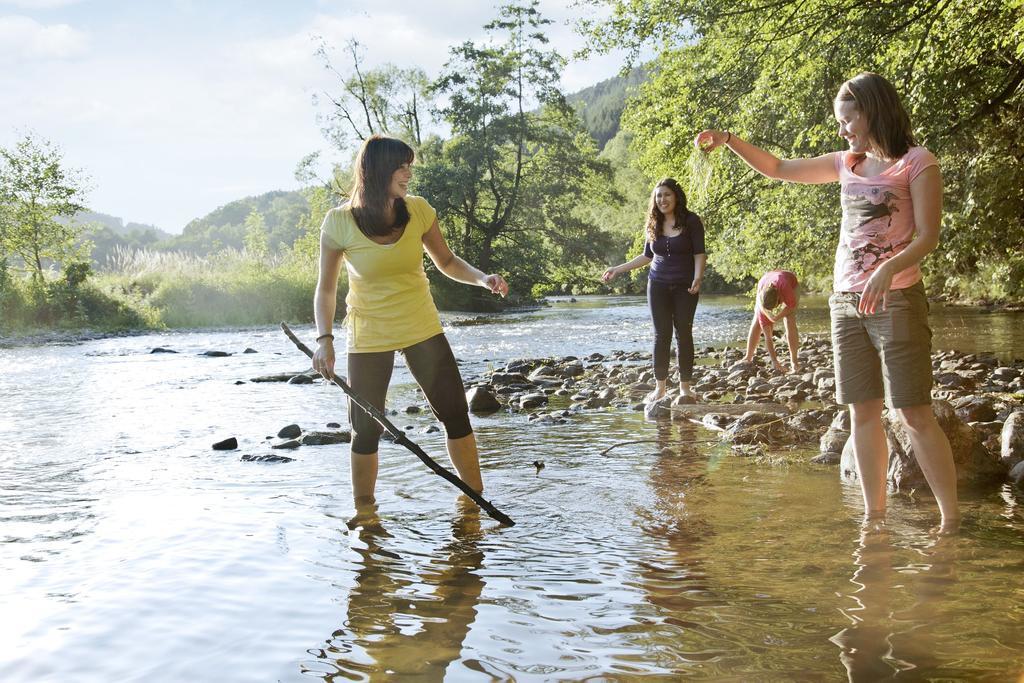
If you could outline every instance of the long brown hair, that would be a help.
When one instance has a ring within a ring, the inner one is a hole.
[[[390,198],[388,192],[393,174],[404,164],[411,164],[415,157],[414,149],[401,140],[380,135],[374,135],[365,140],[357,155],[354,163],[350,205],[352,213],[360,230],[368,236],[387,236],[404,227],[411,219],[404,200],[400,198],[393,200],[394,220],[389,222],[388,211]]]
[[[870,142],[886,159],[893,160],[903,157],[915,143],[909,117],[894,86],[882,76],[869,72],[863,72],[842,84],[834,102],[853,101],[861,115],[867,118]]]
[[[676,228],[685,231],[687,226],[686,220],[689,213],[686,196],[680,185],[675,179],[668,177],[657,182],[652,191],[650,201],[646,229],[648,240],[654,243],[663,233],[664,215],[657,206],[656,199],[658,188],[663,187],[669,188],[675,196],[676,202],[673,212]]]

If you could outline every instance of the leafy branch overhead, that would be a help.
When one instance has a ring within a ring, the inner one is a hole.
[[[886,75],[903,94],[920,141],[939,156],[947,190],[941,251],[926,261],[931,281],[941,290],[964,294],[977,279],[1024,281],[1024,191],[1024,144],[1019,132],[1024,126],[1024,9],[1018,0],[902,0],[862,3],[784,0],[753,1],[590,0],[611,10],[608,19],[586,25],[596,49],[656,47],[662,51],[650,66],[653,74],[627,110],[624,125],[634,132],[643,167],[650,175],[685,174],[693,134],[705,127],[730,129],[782,156],[813,155],[841,149],[830,107],[839,84],[863,69]],[[827,280],[838,217],[833,188],[793,188],[762,179],[732,159],[716,176],[709,226],[717,266],[733,279],[785,263],[824,284]],[[1024,290],[1003,293],[1019,299]]]

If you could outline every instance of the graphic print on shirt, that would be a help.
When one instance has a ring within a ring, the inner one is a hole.
[[[893,217],[899,210],[896,204],[896,195],[883,187],[852,184],[845,189],[841,196],[844,217],[839,248],[846,251],[846,268],[861,273],[871,273],[882,263],[900,252],[911,240],[893,242],[888,237]]]

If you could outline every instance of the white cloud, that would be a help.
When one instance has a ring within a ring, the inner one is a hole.
[[[384,5],[372,14],[352,11],[313,15],[289,29],[244,40],[192,40],[172,35],[144,46],[103,34],[99,23],[92,38],[65,27],[76,40],[66,41],[63,53],[51,44],[48,52],[28,38],[52,28],[22,17],[0,18],[0,64],[16,58],[20,68],[0,67],[0,146],[14,141],[16,129],[30,127],[64,148],[69,165],[84,169],[94,180],[89,202],[95,209],[176,231],[188,221],[240,196],[295,187],[293,167],[306,153],[330,148],[318,130],[311,93],[337,89],[336,76],[325,71],[315,55],[314,33],[340,49],[351,36],[365,44],[367,69],[388,62],[401,66],[420,66],[431,76],[437,76],[453,44],[483,40],[483,24],[493,16],[493,8],[476,0],[437,0],[445,6],[426,19],[402,8],[402,3]],[[563,75],[563,85],[569,92],[610,76],[617,65],[611,59],[607,64],[571,63]],[[567,57],[580,40],[565,23],[571,12],[544,11],[560,23],[548,27],[552,42]],[[86,53],[77,60],[57,63],[51,57]],[[339,51],[335,66],[347,72],[348,60]],[[325,162],[341,155],[329,152]]]
[[[0,6],[11,6],[27,10],[45,10],[62,8],[70,5],[77,4],[83,0],[0,0]]]
[[[66,59],[83,55],[88,49],[88,35],[66,24],[44,25],[31,18],[23,16],[1,16],[0,21],[0,63],[15,63],[54,59]]]

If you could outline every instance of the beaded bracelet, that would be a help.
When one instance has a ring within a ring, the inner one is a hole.
[[[731,131],[727,131],[727,137],[723,144],[727,144],[730,142],[731,138]]]
[[[316,339],[317,342],[320,342],[320,340],[326,338],[330,338],[333,342],[334,338],[334,334],[329,333],[318,336]]]

